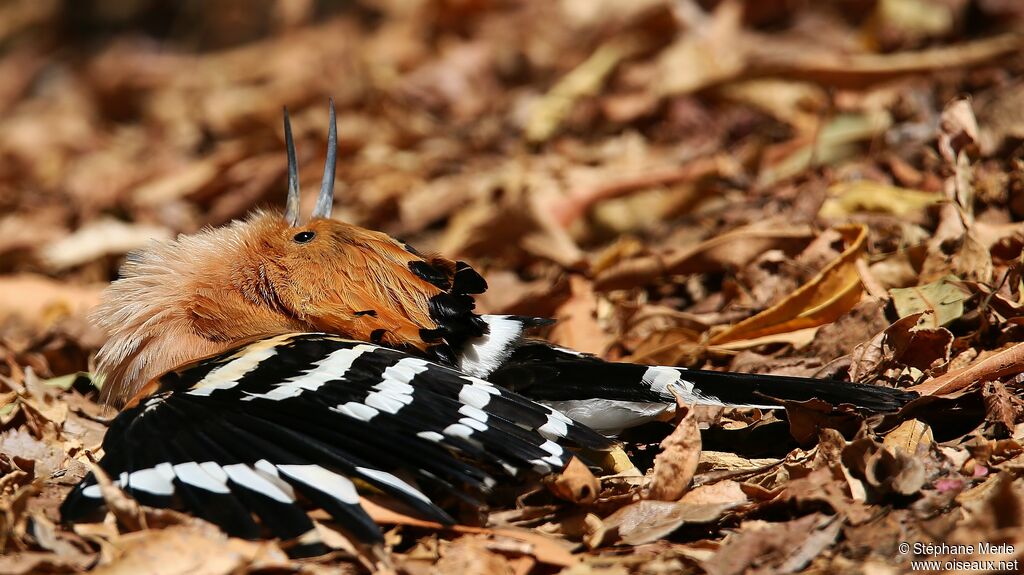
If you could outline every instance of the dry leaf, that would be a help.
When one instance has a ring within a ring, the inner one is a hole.
[[[116,546],[118,555],[108,563],[102,564],[91,572],[103,575],[134,575],[140,573],[147,573],[155,575],[225,575],[249,569],[285,569],[291,564],[284,553],[273,542],[253,542],[227,538],[215,527],[199,523],[173,526],[157,530],[140,531],[120,537]]]
[[[675,430],[660,443],[661,451],[655,458],[653,475],[643,495],[645,499],[665,501],[678,501],[687,490],[696,472],[700,457],[701,447],[701,438],[697,419],[694,410],[680,405],[679,410],[687,410],[679,420]]]
[[[551,341],[566,347],[588,353],[602,355],[611,341],[611,336],[604,331],[598,321],[599,301],[590,282],[581,276],[570,276],[570,299],[560,306],[553,316],[557,321],[550,335]]]
[[[659,95],[670,96],[692,92],[731,79],[739,74],[746,65],[745,42],[741,35],[742,4],[731,0],[719,4],[707,23],[690,28],[677,42],[662,51],[656,63],[658,69],[656,91]]]
[[[685,524],[695,523],[700,524],[716,521],[726,511],[736,504],[732,502],[693,504],[687,503],[650,500],[641,500],[622,508],[603,520],[603,527],[587,542],[592,548],[617,542],[629,545],[638,545],[651,542],[665,537]]]
[[[844,238],[846,246],[841,255],[823,269],[813,278],[777,304],[713,336],[709,343],[716,345],[740,339],[747,339],[812,327],[833,321],[851,309],[860,299],[863,290],[855,262],[863,253],[867,236],[867,228],[862,226],[846,226],[835,228]]]
[[[805,227],[778,225],[778,221],[757,224],[718,235],[691,248],[682,250],[668,250],[651,256],[629,259],[612,266],[597,276],[595,280],[595,288],[602,291],[626,288],[645,284],[668,275],[722,271],[743,267],[768,250],[776,249],[789,253],[795,253],[807,245],[814,237],[812,232]]]
[[[976,382],[999,378],[1019,373],[1024,369],[1024,343],[1017,343],[1000,352],[994,354],[964,369],[949,372],[912,387],[910,389],[924,395],[938,395],[951,394],[961,390]]]
[[[586,505],[594,502],[600,490],[600,483],[590,471],[588,467],[577,458],[573,457],[562,472],[555,477],[549,484],[551,491],[564,500],[579,504]]]
[[[867,180],[835,183],[828,190],[829,197],[823,204],[818,215],[824,218],[841,218],[860,212],[888,213],[898,216],[911,216],[924,213],[927,207],[943,201],[943,196],[933,193],[897,187]]]
[[[817,82],[839,87],[856,88],[906,75],[973,65],[1020,50],[1021,39],[1013,34],[1005,34],[952,46],[945,46],[919,51],[898,52],[891,54],[848,54],[830,53],[819,50],[782,49],[770,42],[753,43],[750,58],[751,68],[761,74],[774,75]]]
[[[963,315],[964,311],[963,301],[969,296],[956,282],[956,278],[952,276],[947,276],[931,283],[911,288],[891,289],[890,293],[898,315],[902,318],[927,311],[932,313],[921,317],[932,323],[930,327],[939,327],[947,324]]]
[[[48,265],[56,270],[62,270],[89,262],[101,257],[111,255],[121,255],[145,247],[155,240],[166,240],[171,238],[172,234],[167,228],[138,224],[129,224],[111,219],[100,219],[91,223],[47,247],[44,251],[44,257]]]
[[[24,274],[0,277],[0,318],[17,317],[37,323],[43,329],[59,318],[69,316],[83,316],[99,302],[100,286],[80,286],[63,283],[40,276]]]
[[[535,105],[525,129],[527,140],[536,143],[544,142],[554,135],[565,118],[579,99],[596,94],[608,76],[620,62],[631,57],[645,49],[647,43],[642,36],[633,33],[615,37],[603,44],[587,59],[564,77]]]
[[[887,434],[883,441],[883,445],[895,452],[900,451],[909,456],[914,457],[922,450],[930,449],[934,441],[931,429],[927,424],[916,419],[909,419]]]

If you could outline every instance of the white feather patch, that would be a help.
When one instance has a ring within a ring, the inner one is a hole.
[[[466,438],[467,439],[471,437],[474,431],[473,429],[461,423],[458,423],[450,425],[443,430],[443,433],[450,436]]]
[[[292,503],[293,501],[288,495],[264,477],[247,465],[243,464],[234,464],[221,467],[232,482],[280,502],[285,503]]]
[[[226,476],[222,477],[218,477],[210,474],[199,464],[195,462],[187,462],[173,465],[175,475],[183,483],[215,493],[225,494],[230,492],[225,483]],[[222,471],[220,475],[224,475]]]
[[[357,467],[356,471],[365,476],[375,479],[380,482],[391,486],[417,499],[430,503],[429,498],[403,480],[390,473],[374,469],[362,467]]]
[[[242,400],[251,400],[259,398],[274,400],[286,399],[297,396],[304,391],[315,391],[330,381],[343,378],[354,361],[364,353],[371,351],[377,347],[367,344],[362,344],[349,349],[340,349],[333,352],[321,360],[315,363],[313,368],[303,373],[285,380],[265,393],[248,395]]]
[[[425,431],[417,433],[417,436],[423,439],[434,442],[440,442],[444,439],[443,435],[434,431]]]
[[[490,401],[492,393],[488,390],[475,384],[469,384],[462,387],[459,393],[459,401],[465,404],[482,410]]]
[[[277,468],[283,473],[293,478],[333,497],[346,504],[358,504],[359,497],[355,487],[351,480],[341,475],[314,464],[305,464],[303,465],[278,465]]]
[[[347,402],[331,409],[332,410],[366,422],[370,421],[374,417],[379,414],[378,410],[363,404],[356,402]]]
[[[511,316],[497,315],[483,315],[481,317],[488,327],[488,332],[482,336],[468,341],[463,348],[459,358],[459,370],[464,373],[476,377],[485,377],[501,365],[509,356],[521,339],[524,327],[521,321]]]
[[[212,370],[186,393],[191,395],[206,396],[219,389],[229,389],[239,384],[239,380],[246,374],[258,367],[260,363],[276,354],[278,350],[278,345],[286,336],[281,336],[260,341],[241,349],[230,361]]]
[[[293,487],[285,481],[279,477],[277,467],[264,458],[255,463],[254,470],[276,486],[290,498],[295,500],[295,493]]]
[[[547,405],[567,415],[573,420],[606,435],[616,435],[625,429],[655,420],[661,415],[675,409],[674,404],[662,403],[634,402],[592,398],[594,399],[543,402]]]
[[[536,430],[548,440],[565,438],[568,432],[568,425],[563,421],[556,417],[554,412],[548,415],[547,422]]]

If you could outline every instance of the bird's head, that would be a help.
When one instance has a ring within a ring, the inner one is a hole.
[[[288,157],[288,197],[286,213],[259,211],[242,221],[161,242],[128,256],[118,279],[108,287],[91,318],[111,336],[97,356],[98,371],[105,376],[104,399],[120,405],[147,382],[169,370],[257,338],[291,332],[318,331],[400,347],[411,347],[443,359],[459,341],[480,336],[486,328],[473,311],[472,295],[487,289],[483,279],[464,263],[421,255],[385,234],[331,219],[336,155],[336,128],[332,103],[327,158],[320,192],[311,219],[300,223],[298,170],[287,110],[284,123]]]

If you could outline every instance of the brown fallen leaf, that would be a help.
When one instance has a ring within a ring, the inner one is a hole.
[[[509,558],[495,550],[494,539],[490,537],[467,535],[459,538],[441,547],[441,557],[430,571],[439,575],[462,575],[470,573],[477,573],[491,575],[514,574]],[[526,556],[530,552],[529,547],[515,550]]]
[[[846,246],[841,255],[830,263],[815,276],[781,301],[769,308],[712,336],[709,343],[716,345],[740,339],[747,339],[812,327],[834,321],[854,307],[860,300],[863,290],[856,264],[866,248],[867,226],[842,226],[835,229],[843,236]]]
[[[639,545],[662,539],[686,524],[703,524],[716,521],[724,512],[738,504],[734,501],[711,503],[691,503],[648,500],[641,500],[621,508],[603,520],[602,527],[587,540],[588,547],[595,548],[615,543],[630,545]]]
[[[936,323],[931,319],[932,311],[926,311],[911,314],[901,318],[870,339],[856,346],[851,356],[850,378],[854,381],[869,381],[883,375],[884,371],[894,367],[911,367],[924,371],[946,367],[950,359],[954,337],[950,331],[941,327],[928,327]]]
[[[895,452],[900,451],[909,456],[916,457],[920,450],[928,450],[934,442],[934,439],[931,428],[925,423],[916,419],[909,419],[887,434],[883,441],[883,445]]]
[[[789,425],[790,435],[802,446],[812,445],[817,440],[822,429],[832,429],[841,431],[846,436],[852,435],[861,425],[864,417],[856,411],[850,408],[835,407],[824,401],[817,399],[812,399],[804,402],[784,401]]]
[[[489,535],[493,534],[525,542],[532,546],[531,553],[538,561],[550,565],[565,567],[576,563],[580,560],[570,552],[572,545],[532,530],[513,528],[491,528],[460,525],[446,526],[438,523],[415,518],[381,505],[370,499],[362,497],[360,503],[374,521],[384,525],[403,525],[426,528],[439,531],[446,530],[458,533]]]
[[[645,50],[648,42],[639,34],[628,33],[623,35],[614,37],[603,44],[586,60],[561,79],[534,107],[525,128],[525,134],[528,141],[536,143],[544,142],[554,135],[573,106],[579,99],[596,94],[612,71],[623,61]]]
[[[877,443],[869,438],[863,438],[853,441],[843,449],[842,461],[853,477],[863,480],[871,499],[876,501],[892,494],[907,496],[913,495],[920,491],[926,480],[926,471],[922,454],[927,452],[927,444],[914,437],[914,427],[909,427],[910,431],[902,431],[894,442],[917,441],[914,453]],[[918,447],[925,451],[917,451]]]
[[[728,504],[734,507],[745,504],[750,500],[738,482],[726,479],[718,482],[698,486],[687,492],[680,500],[681,504],[697,505],[716,504]],[[773,464],[776,460],[770,460]]]
[[[672,96],[688,93],[729,80],[739,75],[746,66],[746,45],[742,37],[742,19],[743,7],[740,1],[729,0],[718,5],[714,12],[709,18],[701,15],[694,19],[707,20],[691,22],[691,27],[673,44],[664,49],[659,55],[655,64],[658,70],[655,91],[662,96]]]
[[[927,255],[922,265],[919,280],[923,282],[932,282],[949,275],[963,280],[985,282],[990,282],[993,272],[993,265],[991,253],[978,237],[968,222],[969,217],[963,208],[948,202],[940,208],[940,223],[927,245]]]
[[[652,255],[628,259],[610,267],[595,277],[595,289],[602,291],[627,288],[646,284],[669,275],[723,271],[743,267],[768,250],[776,249],[788,253],[795,253],[807,245],[815,236],[808,227],[787,225],[776,222],[763,222],[718,235],[690,248],[666,250]]]
[[[200,523],[185,525],[175,525],[160,529],[140,531],[119,537],[116,542],[117,556],[91,571],[101,575],[134,575],[140,573],[156,575],[225,575],[251,569],[287,569],[293,564],[278,546],[271,541],[255,542],[227,537],[212,525]]]
[[[976,382],[999,378],[1024,372],[1024,343],[1017,343],[976,363],[969,367],[960,370],[952,371],[909,388],[923,395],[940,395],[951,394],[964,389]]]
[[[605,332],[598,320],[600,303],[590,281],[580,276],[574,275],[569,277],[570,298],[558,308],[553,316],[557,321],[550,334],[549,339],[556,344],[584,352],[599,355],[603,354],[612,341],[611,335]]]
[[[695,473],[700,459],[701,439],[697,418],[693,409],[680,405],[677,409],[677,414],[683,412],[674,431],[660,443],[661,452],[655,457],[653,473],[650,481],[642,495],[645,499],[665,501],[678,501],[687,491]]]
[[[764,521],[745,521],[737,532],[730,534],[714,556],[702,563],[702,567],[711,575],[737,575],[741,573],[791,573],[803,569],[812,559],[834,543],[843,524],[839,519],[816,513],[792,521],[781,523],[772,523]]]
[[[562,472],[557,475],[548,485],[553,493],[564,500],[578,504],[587,505],[594,502],[600,490],[600,483],[590,471],[588,467],[577,458],[573,457]]]
[[[1024,414],[1024,402],[1010,391],[1005,385],[998,381],[988,381],[983,388],[982,394],[986,410],[986,420],[1002,425],[1004,433],[1010,434],[1016,427],[1017,423]]]
[[[796,48],[788,49],[770,41],[754,42],[749,55],[751,72],[759,75],[776,76],[812,81],[832,86],[847,88],[859,88],[903,76],[972,65],[1004,56],[1020,49],[1023,41],[1015,34],[1010,33],[956,45],[944,46],[919,51],[899,52],[888,54],[843,54]]]

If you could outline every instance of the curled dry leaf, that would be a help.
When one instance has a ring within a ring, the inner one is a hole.
[[[694,410],[681,405],[679,411],[686,410],[684,415],[680,418],[675,430],[661,442],[660,446],[662,451],[655,457],[653,475],[643,495],[645,499],[668,501],[677,501],[685,494],[696,471],[700,459],[701,439],[697,418]]]
[[[816,513],[789,522],[773,523],[757,520],[743,522],[739,530],[729,535],[716,554],[701,564],[710,575],[736,575],[749,572],[760,573],[792,573],[805,567],[809,561],[834,543],[843,524],[835,518]]]
[[[958,157],[961,152],[968,152],[977,144],[979,137],[979,128],[969,100],[965,99],[958,99],[949,103],[943,111],[941,116],[938,149],[944,160],[950,165],[955,167],[958,162]]]
[[[252,570],[271,569],[287,569],[291,564],[286,555],[272,542],[255,542],[228,538],[212,525],[197,522],[192,524],[170,526],[162,529],[140,531],[120,537],[116,542],[117,556],[96,568],[93,573],[104,575],[134,575],[140,573],[149,573],[155,575],[225,575]]]
[[[595,280],[595,288],[602,291],[627,288],[646,284],[669,275],[713,272],[737,269],[746,265],[768,250],[780,250],[786,253],[795,253],[804,248],[814,237],[814,233],[807,227],[786,225],[778,222],[756,224],[718,235],[693,247],[680,250],[668,250],[647,256],[629,259],[612,266],[600,273]]]
[[[919,424],[912,424],[899,432],[889,445],[879,444],[868,438],[863,438],[853,441],[843,451],[841,460],[855,478],[863,480],[871,496],[876,500],[891,494],[910,496],[920,491],[926,480],[926,473],[920,449],[927,451],[928,441],[928,434],[921,432]],[[895,445],[912,445],[915,450],[912,454],[901,448],[897,449]]]
[[[934,234],[927,243],[927,253],[921,268],[920,281],[927,282],[935,281],[950,274],[960,279],[987,282],[992,278],[993,266],[991,253],[966,222],[967,216],[962,208],[952,203],[943,204],[940,210],[940,222]]]
[[[930,327],[936,323],[931,318],[933,312],[929,310],[908,315],[898,320],[868,341],[857,346],[852,353],[850,372],[850,376],[853,381],[868,381],[881,376],[885,370],[895,367],[901,370],[905,367],[911,367],[923,371],[938,369],[947,366],[951,358],[954,336],[948,329],[940,327]]]
[[[725,511],[737,505],[735,501],[708,503],[694,503],[647,500],[641,500],[622,508],[603,520],[603,525],[586,542],[592,548],[617,543],[632,545],[639,545],[662,539],[686,524],[703,524],[713,522],[720,518]]]
[[[546,564],[563,567],[575,564],[579,560],[569,550],[574,546],[561,540],[532,530],[513,528],[491,528],[460,525],[445,526],[438,523],[415,518],[381,505],[373,500],[363,497],[359,502],[375,522],[384,525],[402,525],[441,530],[447,529],[456,533],[494,535],[521,541],[530,545],[531,553],[538,561]]]
[[[916,419],[909,419],[887,434],[883,441],[883,445],[895,452],[900,451],[909,456],[916,457],[920,451],[929,449],[935,443],[930,425]]]
[[[577,458],[573,457],[564,470],[549,483],[549,489],[559,497],[570,502],[586,505],[594,502],[600,490],[600,484],[598,480],[591,472],[588,467]]]
[[[860,300],[863,290],[856,264],[857,259],[861,257],[865,249],[868,230],[866,226],[843,226],[835,228],[844,238],[846,247],[837,259],[831,262],[815,276],[777,304],[713,336],[710,344],[720,344],[741,339],[747,339],[817,326],[834,321],[854,307]]]
[[[964,389],[976,382],[999,378],[1020,373],[1024,370],[1024,343],[1017,343],[980,361],[966,368],[944,374],[909,388],[923,395],[940,395],[951,394]]]

